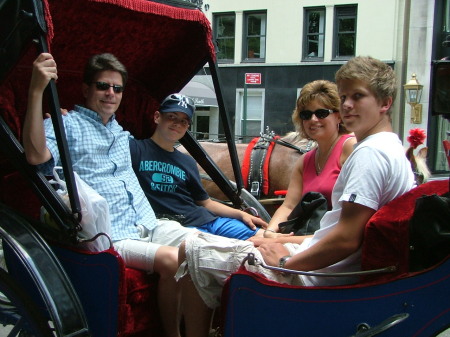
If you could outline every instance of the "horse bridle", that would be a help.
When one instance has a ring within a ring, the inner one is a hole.
[[[311,149],[311,142],[308,142],[306,149],[303,149],[297,146],[282,139],[275,139],[271,136],[270,135],[262,134],[260,137],[264,139],[265,141],[272,142],[295,150],[301,154],[304,154],[310,151]]]
[[[310,151],[312,147],[312,141],[308,142],[306,149],[301,148],[280,138],[278,139],[274,139],[272,135],[268,134],[262,134],[261,133],[260,138],[262,138],[266,141],[275,143],[295,150],[301,154],[304,154]],[[216,138],[218,139],[197,140],[199,143],[204,142],[221,143],[226,142],[220,138]],[[182,144],[177,144],[176,143],[175,148],[181,145]]]

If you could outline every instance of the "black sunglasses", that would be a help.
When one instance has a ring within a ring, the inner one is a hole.
[[[121,93],[124,91],[124,87],[120,85],[111,85],[105,82],[92,82],[96,85],[96,89],[101,91],[105,91],[112,87],[114,92],[117,93]]]
[[[323,119],[327,117],[332,113],[336,112],[338,112],[330,109],[317,109],[316,111],[304,110],[299,113],[300,118],[303,120],[309,120],[311,119],[313,114],[319,119]]]

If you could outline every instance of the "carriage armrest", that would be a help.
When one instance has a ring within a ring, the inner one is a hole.
[[[416,199],[424,195],[436,194],[441,195],[447,192],[449,188],[448,180],[438,180],[436,181],[430,181],[419,186],[386,204],[375,213],[366,225],[364,235],[364,239],[362,247],[362,253],[361,270],[369,270],[381,268],[387,265],[396,265],[398,270],[394,273],[379,275],[375,277],[365,275],[362,279],[363,282],[381,282],[399,278],[402,275],[406,275],[409,271],[409,222],[413,214],[415,207]]]
[[[265,268],[280,272],[291,273],[310,276],[337,277],[361,276],[361,281],[365,282],[380,282],[395,279],[408,272],[409,234],[409,220],[413,213],[416,199],[424,195],[436,193],[437,194],[442,194],[448,191],[448,181],[443,180],[439,181],[431,181],[417,187],[388,203],[375,213],[366,225],[362,250],[362,254],[361,271],[355,272],[331,273],[298,271],[280,268],[266,265],[260,261],[256,261],[255,257],[249,256],[242,262],[242,266],[246,262],[253,265],[258,264]]]
[[[398,268],[395,266],[390,266],[376,269],[360,271],[350,272],[342,272],[334,273],[320,272],[302,271],[283,268],[266,265],[264,262],[260,261],[255,257],[253,253],[248,253],[247,257],[241,262],[241,268],[246,262],[250,265],[254,266],[258,265],[264,268],[282,273],[302,275],[308,276],[331,277],[338,277],[359,276],[370,275],[374,274],[395,272]]]

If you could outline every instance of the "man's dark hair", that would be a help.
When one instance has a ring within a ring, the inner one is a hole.
[[[91,57],[86,65],[83,77],[83,83],[89,84],[93,82],[95,77],[98,72],[109,70],[118,72],[121,74],[123,82],[123,86],[125,86],[128,78],[128,73],[124,65],[113,55],[109,53],[103,53]]]

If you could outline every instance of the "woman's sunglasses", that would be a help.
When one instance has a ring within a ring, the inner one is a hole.
[[[117,93],[121,93],[124,91],[124,87],[120,85],[110,85],[109,83],[103,82],[94,82],[95,86],[96,84],[96,89],[100,91],[105,91],[112,87],[114,92]]]
[[[300,118],[303,120],[309,120],[311,119],[313,114],[319,119],[323,119],[327,117],[332,113],[336,112],[338,112],[330,109],[317,109],[316,111],[304,110],[299,113]]]

